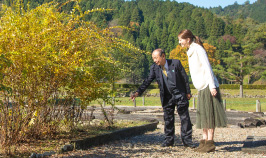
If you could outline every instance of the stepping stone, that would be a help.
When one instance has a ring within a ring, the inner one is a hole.
[[[265,154],[266,152],[266,137],[264,136],[248,136],[244,143],[243,148],[242,146],[242,151],[247,153],[258,154]]]

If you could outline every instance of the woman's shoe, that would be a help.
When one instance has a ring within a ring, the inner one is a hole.
[[[193,151],[199,151],[200,150],[205,146],[206,140],[202,139],[201,141],[200,139],[200,143],[199,146]]]
[[[204,147],[197,151],[200,152],[204,153],[209,152],[214,152],[215,150],[215,145],[213,140],[207,140],[205,143]]]

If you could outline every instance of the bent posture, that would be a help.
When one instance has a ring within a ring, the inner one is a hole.
[[[154,63],[150,68],[150,72],[148,76],[143,83],[138,89],[131,97],[132,101],[133,100],[144,92],[155,78],[160,88],[160,98],[164,113],[164,118],[165,124],[164,129],[165,135],[165,139],[161,146],[164,147],[169,146],[173,146],[174,144],[175,127],[174,125],[175,119],[174,115],[175,107],[177,107],[177,111],[180,117],[181,123],[181,138],[183,143],[185,147],[189,147],[193,148],[195,147],[192,141],[192,126],[189,114],[188,108],[189,104],[188,100],[191,96],[190,86],[189,88],[188,78],[186,73],[182,65],[179,60],[174,60],[168,59],[166,60],[165,56],[165,52],[161,49],[157,49],[153,51],[152,56]]]

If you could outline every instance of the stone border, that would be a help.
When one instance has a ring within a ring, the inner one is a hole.
[[[93,137],[70,141],[71,145],[75,146],[74,147],[74,149],[80,150],[85,150],[93,146],[101,145],[109,142],[127,138],[130,137],[143,134],[148,131],[151,131],[156,129],[159,122],[159,121],[154,119],[152,120],[147,120],[141,120],[143,121],[149,121],[150,123],[144,125],[127,128],[126,128],[112,132],[113,133],[104,134],[97,136]]]
[[[243,148],[242,146],[242,151],[246,153],[259,154],[265,154],[266,152],[266,137],[252,136],[248,136],[244,143]]]
[[[59,153],[67,152],[69,151],[73,151],[74,149],[81,150],[85,150],[93,146],[101,145],[109,142],[123,139],[128,138],[134,136],[143,134],[148,131],[152,131],[156,129],[158,124],[159,124],[159,121],[155,119],[143,119],[139,121],[147,121],[151,123],[149,123],[144,125],[127,128],[122,129],[112,132],[113,133],[104,134],[97,136],[93,137],[70,141],[70,144],[65,145],[60,149]],[[46,152],[42,154],[32,153],[30,157],[31,158],[37,158],[48,157],[56,153],[55,151],[49,151],[51,152]]]

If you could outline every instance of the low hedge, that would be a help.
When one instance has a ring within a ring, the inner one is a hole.
[[[140,85],[141,84],[115,84],[115,88],[126,88],[133,89],[131,88],[136,89],[140,86]],[[158,85],[156,84],[152,84],[147,88],[150,89],[158,89]]]
[[[240,85],[234,84],[221,84],[220,87],[220,89],[239,89],[240,87]],[[266,89],[266,85],[243,85],[243,89]]]
[[[136,89],[141,85],[139,84],[115,84],[115,88],[125,88]],[[240,87],[240,85],[236,84],[220,84],[220,89],[239,89]],[[243,89],[266,89],[266,85],[243,85]],[[150,89],[158,89],[158,85],[156,84],[152,84],[147,88]],[[196,88],[192,85],[194,84],[190,84],[190,88],[193,89],[194,89]]]

